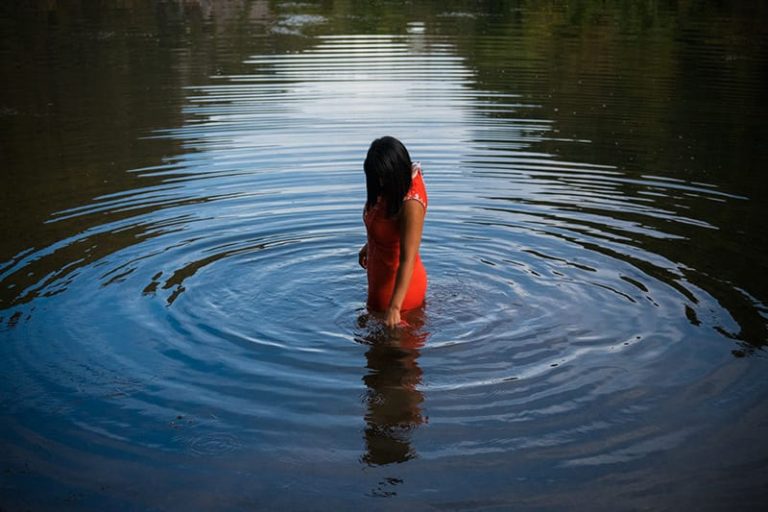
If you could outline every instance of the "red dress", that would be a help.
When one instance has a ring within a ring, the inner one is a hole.
[[[399,265],[400,243],[400,232],[398,218],[386,218],[386,202],[380,197],[376,205],[364,212],[363,217],[367,232],[368,244],[367,267],[368,289],[368,308],[374,311],[385,311],[389,305],[394,289],[397,270]],[[400,310],[415,309],[423,304],[427,286],[427,273],[417,252],[413,274]],[[420,164],[414,162],[411,186],[403,200],[417,200],[427,211],[427,195]]]

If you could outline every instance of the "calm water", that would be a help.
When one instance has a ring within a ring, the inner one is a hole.
[[[727,6],[725,2],[583,2],[328,2],[120,3],[120,8],[53,2],[0,8],[0,163],[2,167],[0,262],[0,509],[30,510],[753,510],[763,504],[768,480],[768,358],[768,321],[766,92],[768,8]],[[355,259],[364,238],[362,162],[370,140],[385,133],[400,137],[423,166],[431,202],[421,251],[431,279],[426,308],[409,316],[412,327],[391,337],[365,312],[365,276]]]

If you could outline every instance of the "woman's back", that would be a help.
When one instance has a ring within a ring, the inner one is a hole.
[[[364,211],[364,221],[367,229],[368,239],[367,271],[368,281],[368,307],[375,311],[382,311],[388,308],[395,285],[395,280],[400,260],[401,220],[398,216],[388,216],[388,205],[386,200],[379,196],[378,202]],[[418,251],[415,257],[414,268],[401,309],[405,310],[417,308],[423,304],[427,286],[427,275]],[[428,199],[420,165],[415,162],[411,177],[411,186],[403,198],[403,204],[407,201],[417,201],[426,211]]]

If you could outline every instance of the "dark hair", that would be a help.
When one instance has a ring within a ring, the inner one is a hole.
[[[391,217],[397,215],[401,208],[403,198],[410,188],[412,163],[408,151],[402,143],[394,137],[384,136],[373,141],[368,151],[364,164],[367,193],[366,209],[372,208],[381,196],[386,203],[386,216]]]

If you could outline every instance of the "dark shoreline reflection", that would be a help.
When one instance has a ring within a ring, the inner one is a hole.
[[[364,435],[366,450],[360,461],[370,465],[382,465],[405,462],[418,456],[410,440],[415,429],[428,421],[422,411],[423,395],[418,388],[422,381],[423,371],[418,364],[419,353],[429,335],[422,330],[424,323],[423,311],[419,310],[406,315],[407,326],[392,332],[383,329],[373,317],[367,314],[358,317],[358,325],[365,329],[365,333],[358,341],[370,346],[365,355],[368,372],[362,379],[367,388],[364,400],[366,406]]]

